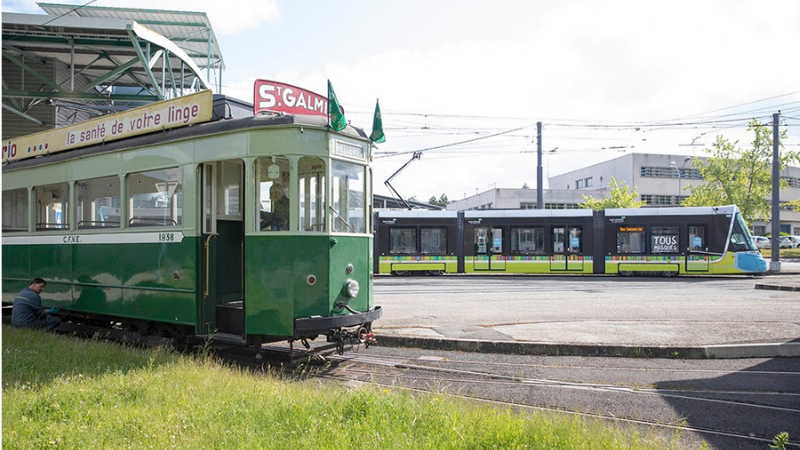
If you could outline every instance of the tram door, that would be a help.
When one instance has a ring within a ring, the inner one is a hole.
[[[503,232],[502,228],[475,227],[474,232],[474,263],[473,270],[477,271],[486,270],[506,270],[505,261],[503,258]],[[496,261],[494,258],[496,255],[500,257]]]
[[[210,331],[217,330],[222,333],[244,335],[244,281],[243,277],[244,209],[244,164],[240,159],[203,164],[201,169],[202,183],[202,212],[201,261],[200,274],[202,289],[202,299],[201,324],[210,325]]]
[[[685,268],[686,272],[709,272],[710,256],[708,252],[705,234],[705,226],[700,225],[694,226],[690,225],[688,228],[689,236],[685,262]]]
[[[552,251],[552,255],[550,261],[550,271],[583,271],[583,244],[582,227],[578,226],[554,226],[551,233]]]

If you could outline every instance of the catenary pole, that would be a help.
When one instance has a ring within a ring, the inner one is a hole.
[[[773,147],[772,170],[772,202],[771,255],[770,271],[776,272],[780,271],[780,210],[779,206],[780,192],[780,173],[779,150],[780,139],[779,126],[779,120],[780,112],[773,114]]]
[[[542,122],[537,122],[537,153],[538,157],[537,170],[537,209],[544,209],[543,194],[543,181],[542,158]]]

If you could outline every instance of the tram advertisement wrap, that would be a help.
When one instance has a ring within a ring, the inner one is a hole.
[[[115,114],[111,114],[70,126],[9,140],[3,142],[2,157],[3,162],[18,160],[130,137],[142,134],[209,121],[212,116],[212,92],[207,90],[170,100],[155,103]]]
[[[254,87],[254,114],[265,112],[280,112],[288,114],[307,115],[315,115],[327,117],[328,111],[328,101],[326,97],[305,89],[283,83],[268,80],[256,79]]]

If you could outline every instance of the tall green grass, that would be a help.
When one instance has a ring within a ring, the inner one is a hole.
[[[2,444],[4,449],[126,449],[442,449],[618,449],[677,448],[679,437],[663,439],[599,420],[515,410],[455,399],[438,392],[418,394],[366,385],[351,387],[318,379],[313,373],[300,378],[267,371],[256,373],[223,364],[208,357],[186,357],[161,349],[140,349],[3,326]]]

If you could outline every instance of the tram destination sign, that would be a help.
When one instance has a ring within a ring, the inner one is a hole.
[[[209,121],[212,116],[212,91],[206,90],[200,92],[165,101],[154,103],[122,112],[103,116],[73,125],[4,141],[2,149],[2,163],[113,141],[147,133]]]
[[[256,79],[254,86],[254,115],[265,112],[275,112],[298,115],[315,115],[327,117],[328,111],[328,101],[327,97],[302,88],[279,82],[261,79]]]

